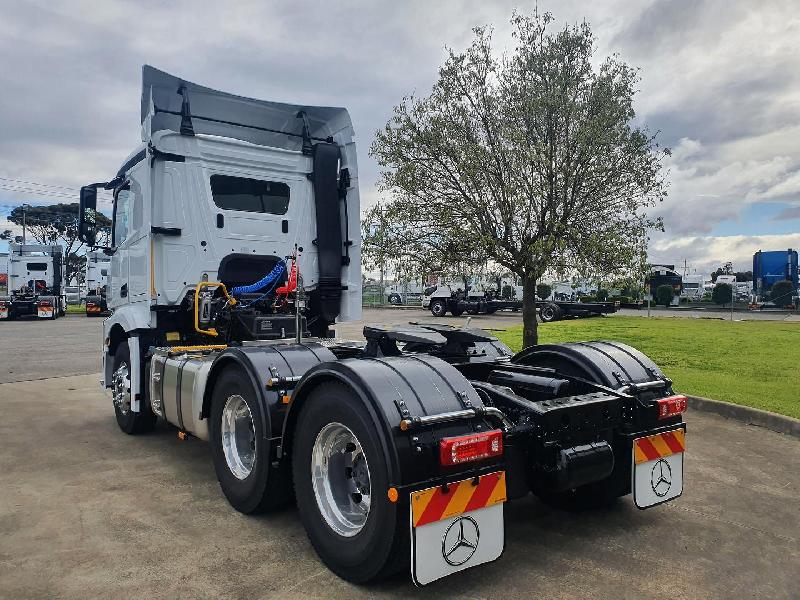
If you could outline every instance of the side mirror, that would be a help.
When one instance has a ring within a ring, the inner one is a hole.
[[[97,189],[93,186],[83,186],[80,191],[79,219],[78,224],[78,238],[89,246],[96,247],[97,223],[96,211],[97,199]]]

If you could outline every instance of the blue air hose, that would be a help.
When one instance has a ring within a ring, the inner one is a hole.
[[[285,271],[285,266],[282,261],[277,263],[273,269],[265,276],[260,280],[252,284],[244,286],[237,286],[231,289],[231,294],[235,296],[244,294],[257,292],[270,285],[276,283]]]

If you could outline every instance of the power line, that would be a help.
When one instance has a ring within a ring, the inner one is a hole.
[[[67,191],[67,187],[62,191],[58,189],[42,189],[21,184],[17,184],[9,182],[0,181],[0,186],[25,192],[34,193],[54,195],[59,195],[67,197],[76,197],[80,191]],[[100,194],[105,194],[112,198],[112,194],[108,192],[100,191]]]

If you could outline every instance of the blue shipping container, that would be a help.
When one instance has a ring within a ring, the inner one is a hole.
[[[767,292],[775,282],[782,280],[790,280],[796,289],[798,285],[798,252],[791,249],[785,251],[757,251],[753,257],[753,287],[756,294],[761,295]]]

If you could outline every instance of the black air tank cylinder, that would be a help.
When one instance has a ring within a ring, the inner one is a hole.
[[[540,400],[562,397],[570,394],[570,382],[567,380],[556,378],[504,370],[492,370],[488,377],[487,381],[492,384],[505,386],[516,390],[527,391],[535,394],[541,396]]]

